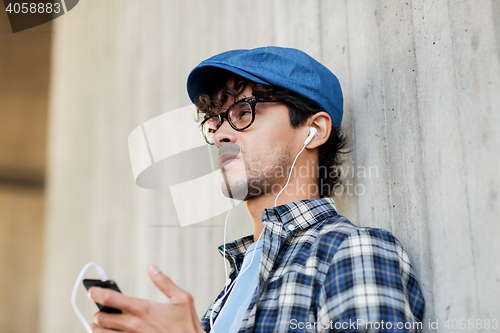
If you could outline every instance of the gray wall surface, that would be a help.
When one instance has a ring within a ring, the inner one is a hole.
[[[128,295],[164,301],[147,277],[146,265],[153,261],[180,286],[193,294],[200,316],[224,284],[224,267],[215,246],[222,244],[223,218],[180,229],[170,195],[166,190],[146,190],[134,186],[127,146],[127,135],[141,123],[163,113],[190,104],[184,86],[189,71],[200,61],[224,50],[271,45],[296,47],[310,54],[337,75],[343,88],[345,101],[343,127],[353,143],[353,152],[345,163],[344,191],[334,198],[341,213],[358,225],[384,228],[392,232],[405,246],[418,276],[427,304],[423,331],[430,332],[429,321],[439,320],[440,331],[446,331],[445,320],[483,320],[500,319],[500,183],[498,176],[500,137],[500,4],[497,0],[464,1],[288,0],[244,1],[180,1],[85,0],[69,13],[55,21],[50,113],[48,188],[40,332],[85,332],[69,306],[69,294],[79,270],[88,261],[98,261]],[[228,240],[251,233],[252,228],[242,206],[229,217]],[[95,309],[80,290],[79,303],[89,321]],[[473,324],[466,332],[482,331]]]

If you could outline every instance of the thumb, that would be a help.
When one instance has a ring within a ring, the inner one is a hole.
[[[150,264],[148,267],[148,273],[152,281],[155,285],[163,294],[169,298],[174,298],[181,289],[173,283],[170,278],[165,275],[154,265]]]

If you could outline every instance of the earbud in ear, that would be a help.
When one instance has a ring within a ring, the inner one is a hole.
[[[309,134],[304,143],[304,145],[307,145],[314,137],[315,136],[317,135],[317,129],[313,127],[310,127]]]

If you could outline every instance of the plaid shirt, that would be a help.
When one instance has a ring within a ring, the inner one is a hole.
[[[331,197],[295,202],[263,210],[262,222],[265,226],[259,281],[250,304],[243,318],[239,333],[254,332],[411,332],[419,331],[424,312],[425,302],[408,257],[399,241],[387,231],[356,226],[339,214]],[[232,266],[230,278],[233,282],[241,267],[246,249],[253,241],[253,235],[226,244],[226,257]],[[201,321],[204,331],[210,332],[210,314],[215,301],[207,311]],[[224,303],[214,310],[214,321]],[[223,296],[222,290],[217,299]],[[223,253],[222,245],[218,250]]]

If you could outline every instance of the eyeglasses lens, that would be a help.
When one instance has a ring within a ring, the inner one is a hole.
[[[214,135],[218,128],[220,127],[221,123],[220,119],[217,117],[211,117],[213,118],[209,118],[206,122],[205,121],[202,128],[202,132],[205,139],[209,144],[214,144]]]
[[[251,123],[252,119],[252,109],[250,104],[246,102],[238,103],[233,105],[229,111],[228,117],[229,117],[231,123],[238,129],[242,129],[246,127]]]

